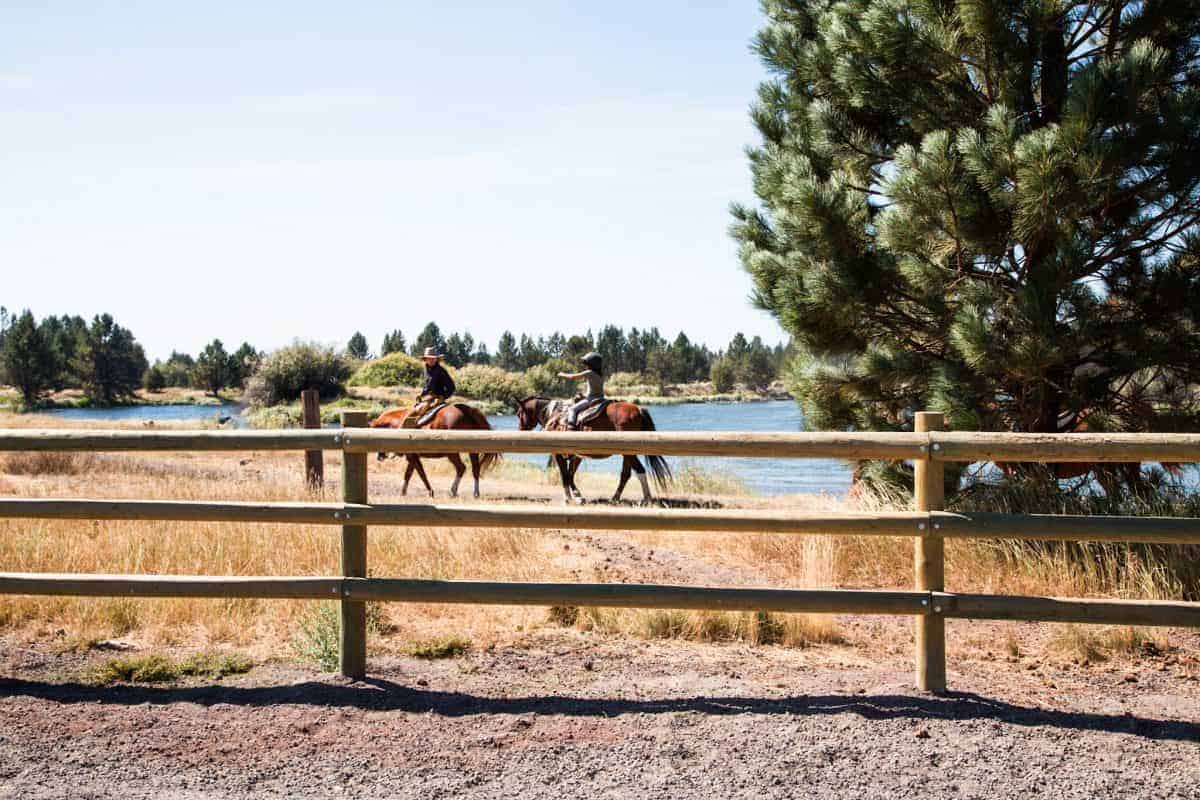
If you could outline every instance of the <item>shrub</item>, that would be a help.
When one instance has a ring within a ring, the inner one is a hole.
[[[157,365],[149,367],[143,374],[142,379],[143,388],[148,391],[154,393],[161,392],[166,386],[166,378],[161,368]]]
[[[298,399],[302,390],[317,389],[322,399],[332,399],[344,394],[346,381],[352,373],[351,362],[332,347],[309,342],[297,342],[269,354],[259,365],[247,384],[246,395],[250,403],[257,406],[267,406]]]
[[[0,461],[0,467],[9,474],[33,476],[44,475],[73,475],[82,473],[92,468],[96,460],[94,454],[88,453],[48,451],[23,451],[7,453]]]
[[[736,372],[734,366],[726,359],[715,359],[710,370],[710,376],[715,392],[723,394],[732,391],[735,384]]]
[[[455,371],[454,378],[458,393],[468,398],[503,401],[522,398],[531,394],[528,382],[523,375],[506,371],[501,368],[470,364]]]
[[[423,366],[420,360],[401,352],[394,352],[370,361],[358,368],[349,381],[349,385],[374,387],[389,386],[420,386],[423,381]]]
[[[298,629],[293,638],[293,649],[301,658],[314,663],[324,670],[331,671],[337,669],[339,662],[339,616],[337,607],[330,603],[312,603],[298,621]]]
[[[450,635],[433,639],[416,641],[411,644],[408,649],[408,654],[414,657],[430,660],[434,659],[453,658],[464,655],[469,651],[471,644],[470,640],[459,636]]]
[[[567,364],[560,359],[552,359],[544,363],[533,366],[526,371],[525,376],[528,387],[532,393],[541,394],[553,397],[565,397],[573,395],[576,389],[576,382],[558,378],[556,373],[568,371]]]

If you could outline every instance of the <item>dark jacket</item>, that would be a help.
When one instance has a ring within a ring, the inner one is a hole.
[[[437,363],[431,367],[425,366],[425,380],[422,393],[447,398],[454,394],[456,387],[451,377],[441,364]]]

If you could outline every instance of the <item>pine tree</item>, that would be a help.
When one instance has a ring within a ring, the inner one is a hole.
[[[347,346],[347,354],[353,358],[361,360],[366,360],[369,356],[369,346],[365,337],[361,332],[356,331],[349,340]]]
[[[91,399],[103,405],[110,405],[118,399],[133,395],[140,384],[142,375],[149,365],[144,352],[129,330],[117,324],[110,314],[95,316],[83,335],[73,361],[73,370]]]
[[[193,381],[194,385],[201,387],[214,396],[218,396],[221,390],[232,384],[234,379],[232,358],[223,347],[223,343],[219,339],[215,339],[205,347],[196,360],[193,375]]]
[[[399,352],[404,353],[407,349],[407,344],[403,333],[398,329],[385,335],[382,341],[380,351],[381,356],[387,355],[393,352]]]
[[[433,348],[435,352],[445,353],[446,342],[436,322],[429,322],[413,342],[411,348],[411,354],[420,357],[426,348]]]
[[[764,141],[748,154],[761,209],[733,207],[741,261],[754,280],[756,304],[774,314],[794,339],[789,380],[813,429],[909,430],[916,409],[944,410],[953,429],[1036,431],[1195,431],[1200,419],[1194,386],[1200,375],[1200,110],[1200,0],[1046,2],[1042,0],[914,2],[770,0],[755,46],[772,77],[760,87],[752,118]]]
[[[45,392],[51,387],[59,368],[55,352],[49,338],[38,324],[31,311],[26,310],[18,316],[11,317],[0,347],[0,377],[19,391],[24,408],[29,409],[36,407]]]
[[[506,370],[516,370],[521,368],[520,355],[517,349],[516,340],[513,334],[507,330],[502,333],[497,345],[496,360],[497,365]]]

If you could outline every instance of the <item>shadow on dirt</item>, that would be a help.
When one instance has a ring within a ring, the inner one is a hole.
[[[1010,725],[1124,733],[1155,740],[1200,741],[1200,723],[1126,715],[1056,711],[1012,704],[971,693],[951,693],[941,696],[909,695],[804,695],[790,698],[696,697],[633,700],[560,696],[539,696],[496,698],[462,693],[414,689],[388,680],[369,678],[360,682],[308,682],[284,686],[252,687],[210,685],[189,687],[157,687],[128,685],[101,687],[70,683],[0,679],[0,697],[28,697],[62,704],[89,703],[120,705],[191,703],[204,706],[226,704],[259,707],[289,704],[437,714],[452,717],[491,714],[531,714],[587,717],[692,712],[719,716],[745,714],[772,715],[828,715],[852,713],[869,720],[909,719],[922,720],[953,720],[990,719]]]

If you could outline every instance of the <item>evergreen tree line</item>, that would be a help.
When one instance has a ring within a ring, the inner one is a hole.
[[[169,359],[150,365],[143,349],[130,330],[118,324],[110,314],[96,315],[90,322],[77,315],[48,316],[38,320],[29,309],[14,315],[0,306],[0,382],[17,388],[25,407],[36,407],[48,392],[66,389],[82,389],[90,399],[101,404],[112,404],[133,396],[139,386],[155,392],[168,386],[197,387],[214,394],[225,388],[241,386],[261,357],[248,343],[232,353],[227,353],[220,340],[213,340],[196,358],[174,351]]]
[[[398,351],[419,357],[428,346],[445,355],[446,362],[455,367],[476,364],[495,366],[511,371],[523,371],[548,363],[573,368],[587,352],[601,353],[607,373],[622,372],[637,373],[661,384],[712,380],[720,391],[729,391],[738,382],[760,390],[769,385],[778,375],[786,356],[784,345],[768,346],[757,336],[749,340],[739,331],[725,349],[714,352],[705,345],[692,342],[683,331],[669,342],[656,327],[644,329],[605,326],[597,334],[592,331],[567,335],[557,331],[548,336],[515,335],[510,331],[503,332],[492,351],[485,342],[476,340],[469,332],[444,334],[436,322],[429,322],[412,341],[408,341],[401,330],[395,330],[382,337],[380,356]],[[357,331],[346,345],[348,354],[361,359],[370,357],[367,340]]]

